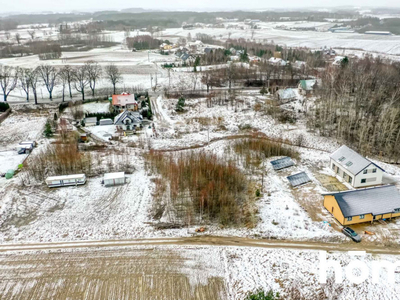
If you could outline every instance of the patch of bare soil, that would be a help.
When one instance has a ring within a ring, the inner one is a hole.
[[[173,299],[227,299],[224,280],[218,277],[211,277],[206,280],[206,285],[201,277],[196,275],[196,268],[192,268],[194,276],[189,272],[182,273],[183,266],[194,266],[193,259],[180,257],[174,250],[139,249],[125,248],[117,251],[109,249],[84,251],[52,252],[43,253],[37,252],[13,255],[6,254],[0,255],[0,299],[153,299]]]

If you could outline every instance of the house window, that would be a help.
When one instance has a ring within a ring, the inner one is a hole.
[[[349,162],[346,163],[346,166],[349,167],[353,164],[350,160]]]
[[[377,169],[375,167],[373,170],[372,168],[372,173],[376,173],[377,171]]]
[[[366,168],[363,172],[363,174],[367,174],[368,172],[368,170]]]
[[[352,182],[352,177],[350,176],[349,175],[348,182],[349,183],[351,184]]]
[[[352,221],[352,217],[348,217],[347,220],[348,221]]]
[[[332,214],[334,210],[334,207],[332,207]]]
[[[366,179],[361,179],[361,183],[366,183]]]
[[[339,157],[339,161],[342,162],[346,159],[345,158],[343,155],[340,159]]]
[[[339,174],[340,168],[339,170],[339,166],[338,168],[337,166],[336,173]]]
[[[400,208],[398,208],[394,209],[395,214],[396,213],[399,213],[400,212]]]
[[[332,163],[332,169],[335,170],[335,166],[336,167],[334,163]]]
[[[361,215],[360,214],[359,219],[364,219],[365,217],[365,215]]]

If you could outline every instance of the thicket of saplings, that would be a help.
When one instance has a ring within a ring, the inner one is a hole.
[[[308,128],[314,130],[323,136],[334,137],[357,149],[364,155],[381,155],[387,158],[392,162],[399,162],[400,156],[400,63],[387,64],[381,60],[367,57],[359,60],[353,59],[339,67],[331,67],[324,70],[320,73],[321,82],[318,86],[317,92],[318,100],[315,105],[308,113]]]
[[[155,151],[150,151],[146,156],[146,170],[161,175],[161,181],[158,180],[157,190],[169,191],[168,197],[176,218],[174,222],[186,224],[202,224],[210,222],[225,225],[242,225],[251,226],[254,221],[250,202],[253,192],[248,191],[250,183],[244,174],[237,168],[233,162],[219,158],[215,155],[204,152],[185,152],[176,157]],[[160,193],[155,201],[161,201],[164,195]],[[165,203],[159,203],[159,207],[165,207]],[[159,210],[154,212],[159,215]]]
[[[247,139],[243,139],[233,142],[232,148],[238,156],[235,160],[240,161],[245,168],[252,169],[259,168],[263,160],[263,159],[276,156],[288,156],[294,158],[298,158],[299,153],[291,147],[278,142],[270,141],[265,139],[259,138],[251,138]]]
[[[49,176],[54,176],[76,174],[80,174],[84,173],[87,177],[100,176],[108,172],[119,172],[123,171],[127,173],[132,173],[135,169],[131,161],[129,153],[129,149],[123,147],[118,149],[113,149],[112,151],[96,152],[84,151],[80,150],[76,133],[60,133],[59,138],[52,143],[41,149],[36,149],[28,158],[24,163],[21,176],[23,184],[28,184],[42,182]]]

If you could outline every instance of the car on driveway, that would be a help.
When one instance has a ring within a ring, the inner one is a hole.
[[[349,237],[355,242],[361,242],[361,237],[352,229],[348,227],[344,227],[343,226],[342,231],[345,235]]]

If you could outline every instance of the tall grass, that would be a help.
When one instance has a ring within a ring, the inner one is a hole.
[[[224,225],[233,225],[248,224],[248,213],[244,210],[248,209],[248,203],[249,199],[248,190],[249,183],[245,175],[231,162],[222,160],[215,155],[204,152],[189,152],[182,153],[178,156],[168,155],[153,151],[150,151],[146,156],[146,165],[149,171],[156,172],[161,175],[168,187],[168,196],[175,211],[178,216],[178,221],[191,219],[191,223],[195,220],[202,222],[218,222]]]
[[[233,143],[232,147],[235,153],[239,156],[238,159],[240,159],[245,167],[248,168],[256,167],[261,164],[262,160],[266,158],[277,156],[288,156],[294,158],[298,158],[299,153],[291,147],[278,142],[270,141],[265,139],[253,138],[245,139],[238,140]]]

